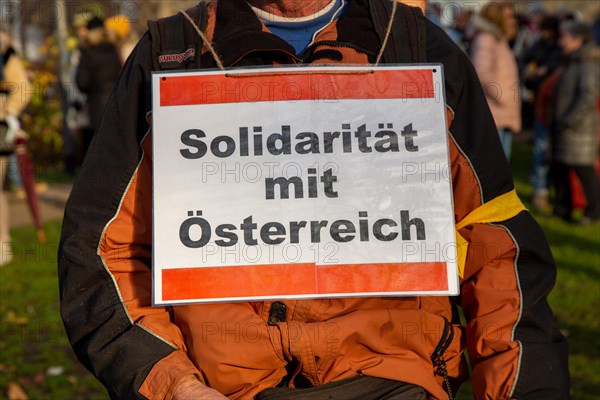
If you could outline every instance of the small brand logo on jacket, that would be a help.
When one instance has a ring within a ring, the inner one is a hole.
[[[158,61],[164,69],[164,67],[175,67],[173,68],[179,67],[185,62],[195,57],[196,52],[194,48],[188,48],[185,52],[179,53],[174,53],[163,54],[158,56]]]

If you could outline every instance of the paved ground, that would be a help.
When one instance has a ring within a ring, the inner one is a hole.
[[[39,198],[40,210],[42,221],[62,219],[64,211],[64,206],[69,195],[71,188],[71,184],[50,184],[44,189],[43,185],[38,185],[40,190],[38,194]],[[33,225],[33,220],[28,207],[28,201],[24,198],[20,198],[16,192],[9,193],[10,224],[11,228]]]

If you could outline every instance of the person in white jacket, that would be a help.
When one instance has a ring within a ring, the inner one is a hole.
[[[11,44],[10,36],[4,32],[0,32],[0,55],[1,59],[0,90],[0,124],[5,131],[5,142],[11,143],[22,130],[18,118],[30,101],[32,96],[32,87],[21,59],[16,53]],[[11,241],[9,229],[9,214],[7,196],[3,189],[8,170],[8,157],[10,153],[10,149],[6,149],[0,153],[0,266],[4,265],[11,261],[12,257]]]

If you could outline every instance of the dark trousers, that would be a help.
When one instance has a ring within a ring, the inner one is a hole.
[[[559,163],[555,166],[556,204],[555,214],[569,220],[572,209],[572,199],[571,201],[572,192],[569,177],[569,170],[572,168],[575,172],[581,183],[586,198],[587,204],[584,215],[592,220],[596,220],[600,218],[600,183],[599,178],[593,166],[575,166],[573,167]]]
[[[254,397],[254,400],[426,400],[426,393],[423,388],[407,383],[385,379],[365,376],[359,376],[350,379],[334,382],[317,387],[303,389],[291,388],[273,388],[264,390]]]

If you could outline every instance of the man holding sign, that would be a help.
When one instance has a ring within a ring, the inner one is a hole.
[[[262,1],[214,0],[152,25],[127,63],[67,207],[59,260],[63,320],[77,355],[116,398],[233,399],[451,399],[468,374],[462,352],[468,347],[476,399],[567,398],[566,342],[553,326],[553,317],[545,299],[554,282],[556,271],[542,232],[518,200],[481,87],[466,56],[416,10],[382,0]],[[467,324],[461,325],[456,306],[462,306]]]

